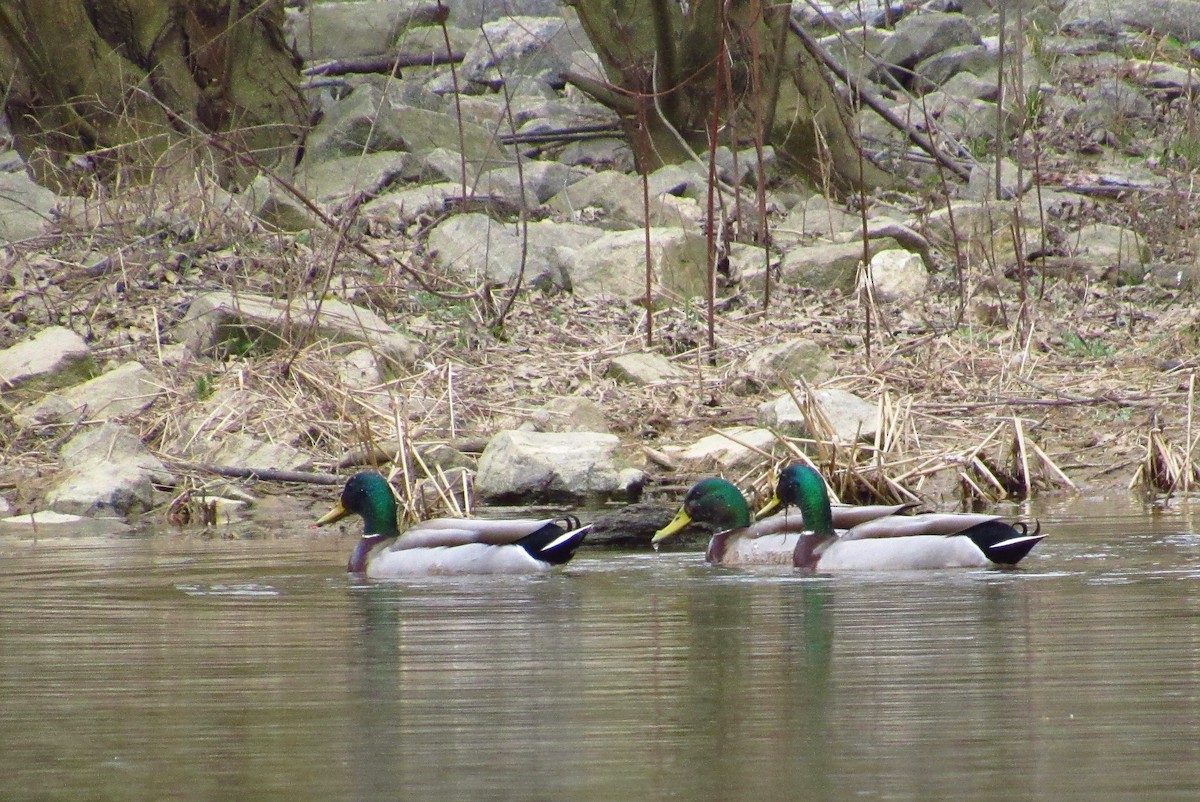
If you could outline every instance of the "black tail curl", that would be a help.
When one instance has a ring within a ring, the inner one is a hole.
[[[991,562],[1001,565],[1013,566],[1020,562],[1045,536],[1040,533],[1040,521],[1035,521],[1035,530],[1031,533],[1026,522],[1017,522],[1011,525],[1002,521],[996,520],[977,525],[961,533],[971,538]]]
[[[577,516],[567,514],[554,519],[515,543],[525,549],[533,558],[554,565],[561,565],[570,561],[575,552],[591,529],[591,525],[582,526]]]

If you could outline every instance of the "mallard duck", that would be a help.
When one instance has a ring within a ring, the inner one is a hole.
[[[771,531],[802,531],[802,526],[797,526],[796,516],[790,514],[789,507],[796,506],[799,497],[798,470],[803,465],[798,463],[785,467],[780,471],[772,498],[754,517],[758,520],[751,526],[755,532],[767,533]],[[830,510],[834,529],[848,529],[869,521],[908,512],[919,505],[915,503],[904,503],[892,505],[864,505],[830,504]],[[773,516],[767,517],[781,507],[785,508]]]
[[[335,507],[317,521],[317,525],[330,524],[352,514],[361,515],[364,523],[363,533],[346,567],[350,573],[362,573],[371,578],[394,578],[417,575],[538,573],[568,562],[592,526],[581,526],[574,516],[538,520],[530,519],[487,520],[483,519],[442,518],[423,521],[401,534],[398,530],[396,502],[390,484],[378,473],[361,472],[348,480]]]
[[[815,571],[948,568],[1017,564],[1044,536],[1030,532],[1024,523],[1012,526],[991,515],[951,514],[892,515],[871,520],[841,531],[835,529],[824,480],[812,467],[800,465],[789,468],[789,480],[776,492],[781,504],[799,506],[803,523],[777,525],[775,533],[756,535],[745,499],[737,488],[722,479],[705,479],[693,486],[673,521],[654,535],[653,543],[670,536],[695,519],[720,528],[710,541],[705,559],[714,564],[786,564]]]

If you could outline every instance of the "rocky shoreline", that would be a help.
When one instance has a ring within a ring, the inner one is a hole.
[[[643,490],[717,472],[763,489],[773,463],[804,449],[833,465],[884,465],[899,487],[941,504],[960,494],[975,462],[992,472],[1011,441],[1028,439],[1046,460],[1024,471],[1025,491],[1126,484],[1150,425],[1181,432],[1189,413],[1197,250],[1183,180],[1200,164],[1200,129],[1188,127],[1196,79],[1187,43],[1198,36],[1184,2],[1039,5],[1006,16],[1011,61],[999,62],[1000,18],[986,2],[933,2],[865,23],[849,16],[853,3],[795,9],[833,57],[869,80],[894,115],[950,144],[971,180],[956,183],[949,202],[918,195],[874,198],[863,215],[792,182],[767,151],[770,246],[730,241],[720,278],[717,347],[706,344],[704,296],[706,165],[669,166],[647,176],[651,219],[644,221],[643,186],[610,113],[563,85],[562,70],[597,70],[573,13],[551,1],[510,2],[503,16],[465,2],[447,27],[408,23],[419,4],[397,1],[315,5],[294,17],[294,41],[307,63],[451,46],[464,52],[459,66],[406,67],[399,79],[369,73],[311,80],[310,96],[321,115],[291,183],[312,206],[266,175],[237,195],[207,186],[195,197],[140,209],[128,228],[87,227],[93,207],[31,185],[13,154],[1,178],[7,314],[0,332],[2,511],[22,522],[158,514],[176,521],[229,520],[248,499],[198,467],[332,474],[352,466],[392,464],[413,517],[485,504],[636,502]],[[877,113],[862,111],[861,130],[871,154],[921,184],[945,177]],[[717,168],[730,207],[751,218],[756,151],[720,151]],[[352,214],[358,250],[346,253],[313,208],[333,219]],[[643,305],[648,253],[657,310],[649,320]],[[1017,135],[994,161],[997,120]],[[1025,493],[979,480],[983,499]],[[776,296],[764,315],[761,298],[769,275]],[[863,45],[890,70],[866,66]],[[1001,78],[1019,80],[1000,105]],[[200,513],[179,500],[203,497]]]

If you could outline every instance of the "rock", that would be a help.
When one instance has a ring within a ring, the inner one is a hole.
[[[1161,38],[1172,38],[1181,42],[1200,40],[1200,18],[1196,13],[1196,4],[1190,0],[1068,0],[1060,14],[1061,21],[1076,23],[1086,20],[1095,20],[1111,26],[1126,26],[1141,31],[1152,32]]]
[[[877,301],[893,303],[911,302],[925,295],[929,282],[929,275],[922,258],[918,255],[905,250],[884,250],[873,256],[870,263],[870,274],[873,296]],[[865,282],[865,272],[860,279]]]
[[[483,213],[467,213],[446,218],[429,232],[428,243],[436,264],[463,277],[469,283],[487,282],[497,286],[514,281],[521,267],[522,231],[517,224],[497,222]],[[576,249],[595,241],[599,232],[589,227],[549,221],[540,221],[526,226],[524,282],[546,290],[572,289],[570,268],[574,261]]]
[[[42,330],[30,338],[0,351],[0,388],[8,401],[30,399],[40,393],[86,381],[95,375],[95,366],[88,347],[81,337],[69,329],[59,326],[52,326]]]
[[[510,90],[528,91],[531,83],[542,84],[546,89],[562,87],[560,73],[571,66],[571,51],[582,48],[591,48],[582,30],[570,28],[561,13],[551,16],[507,16],[485,23],[474,45],[468,49],[458,73],[459,86],[475,92],[493,91],[506,84]],[[456,89],[451,76],[444,77],[430,87],[432,91],[450,93]]]
[[[861,242],[829,243],[806,246],[796,246],[788,249],[780,263],[779,279],[782,283],[812,288],[820,291],[837,290],[848,294],[855,289],[860,264],[863,258],[863,248]],[[869,240],[869,251],[873,254],[883,250],[899,248],[898,243],[889,237]],[[761,290],[762,274],[760,270],[757,274],[744,276],[743,282],[756,292]]]
[[[477,28],[488,22],[496,20],[512,14],[522,14],[532,16],[551,16],[562,13],[562,5],[560,0],[520,0],[518,4],[515,0],[505,0],[501,3],[494,0],[457,0],[453,5],[451,17],[457,24]]]
[[[60,455],[66,470],[63,477],[46,495],[46,504],[55,511],[92,517],[107,515],[124,516],[146,511],[153,506],[153,483],[174,484],[174,478],[157,458],[150,453],[132,431],[115,423],[106,423],[77,435],[65,444]]]
[[[1016,164],[1005,157],[1001,162],[1000,177],[1000,195],[997,199],[995,175],[995,159],[989,159],[985,162],[977,162],[972,168],[966,193],[969,198],[982,201],[993,200],[1010,200],[1022,194],[1032,186],[1033,170],[1020,170]]]
[[[937,209],[928,215],[925,222],[927,232],[938,241],[949,244],[957,241],[963,253],[970,261],[984,261],[1005,265],[1013,263],[1015,256],[1013,229],[1013,204],[954,200],[949,206]],[[1027,258],[1042,247],[1041,221],[1032,203],[1027,206],[1023,201],[1017,207],[1021,220],[1022,249]],[[1035,202],[1037,196],[1031,195],[1028,200]],[[1043,199],[1047,199],[1047,193],[1043,193]]]
[[[603,412],[595,402],[583,396],[550,398],[540,409],[534,411],[528,424],[534,431],[545,432],[595,432],[606,433],[611,430]]]
[[[819,384],[836,374],[836,366],[833,360],[822,346],[808,338],[796,337],[761,347],[746,360],[743,373],[760,384],[777,385],[782,381],[789,382],[796,377],[803,377],[809,385]]]
[[[998,113],[996,104],[973,98],[954,97],[942,90],[927,95],[917,102],[901,105],[895,110],[900,116],[922,121],[927,113],[936,123],[937,129],[966,141],[990,141],[996,138]],[[1018,120],[1012,108],[1005,108],[1002,115],[1006,130],[1012,133]],[[924,124],[918,124],[918,128],[924,129]]]
[[[318,162],[338,157],[350,157],[382,151],[402,151],[421,153],[443,148],[457,152],[460,146],[469,162],[480,162],[487,158],[511,160],[511,151],[494,141],[495,128],[490,129],[467,121],[461,121],[462,142],[459,137],[459,121],[451,114],[406,104],[397,99],[398,93],[386,93],[373,83],[365,82],[358,85],[349,96],[335,104],[309,134],[305,148],[304,169],[311,169]]]
[[[411,154],[392,151],[378,152],[336,157],[311,164],[306,162],[303,170],[296,180],[298,187],[310,198],[322,203],[351,198],[359,194],[375,197],[397,182],[415,180],[421,177],[419,160]]]
[[[565,148],[559,158],[560,163],[570,166],[586,166],[601,171],[613,171],[624,174],[635,169],[635,161],[631,150],[623,139],[613,136],[572,142]]]
[[[259,175],[240,193],[230,198],[232,206],[258,218],[272,228],[280,231],[297,232],[308,230],[318,225],[318,217],[293,195],[285,191],[266,175]]]
[[[462,185],[458,182],[449,181],[409,187],[383,195],[367,203],[361,208],[360,213],[364,219],[377,223],[400,227],[422,216],[429,214],[440,214],[447,208],[447,201],[460,199],[462,195]]]
[[[640,178],[612,170],[591,174],[572,184],[549,200],[546,204],[555,211],[607,229],[641,229],[646,216],[643,200],[643,190]],[[651,226],[667,226],[678,225],[691,218],[690,210],[667,201],[668,196],[651,197],[649,217]]]
[[[661,355],[653,353],[630,353],[614,357],[610,362],[607,374],[619,381],[646,386],[663,383],[683,381],[689,378],[689,372],[671,362]]]
[[[692,471],[729,470],[749,467],[763,461],[762,453],[771,451],[779,439],[770,429],[743,426],[721,429],[716,433],[702,438],[688,447],[667,449],[668,453]]]
[[[386,378],[380,368],[379,362],[374,351],[368,348],[358,348],[337,361],[336,368],[340,382],[345,387],[352,390],[362,390],[377,387],[384,382]]]
[[[407,368],[414,364],[421,350],[418,341],[394,330],[371,310],[328,297],[322,302],[316,327],[309,327],[316,310],[316,303],[305,298],[289,302],[253,294],[216,291],[200,295],[192,301],[183,319],[177,326],[176,335],[194,354],[211,353],[229,349],[240,352],[253,347],[275,348],[282,344],[303,345],[298,339],[302,334],[342,343],[368,343],[383,359],[382,366],[390,379],[401,373],[396,366]]]
[[[725,183],[736,186],[749,182],[753,182],[759,168],[758,155],[754,148],[749,148],[738,151],[735,158],[734,152],[727,147],[721,145],[716,152],[717,170],[718,178]],[[775,165],[775,152],[773,146],[765,145],[763,149],[762,164],[763,170],[769,173]]]
[[[258,470],[282,470],[303,471],[312,469],[313,460],[311,456],[287,444],[265,442],[243,432],[221,433],[219,439],[197,438],[183,452],[190,460],[217,465]]]
[[[963,98],[972,98],[990,102],[996,102],[999,96],[999,86],[995,76],[981,77],[969,72],[958,72],[944,83],[941,87],[941,91],[948,95]]]
[[[1193,71],[1169,63],[1131,59],[1127,63],[1128,75],[1142,86],[1160,93],[1162,97],[1170,99],[1195,93],[1200,80]]]
[[[814,428],[810,425],[790,394],[785,394],[761,405],[758,410],[758,420],[760,425],[773,428],[785,433],[823,439],[830,437],[839,444],[848,445],[858,440],[873,440],[879,425],[879,411],[876,405],[867,402],[847,391],[833,388],[814,391],[815,402],[829,423],[829,432],[822,426]],[[797,396],[803,398],[802,391],[798,391]]]
[[[428,234],[428,245],[436,265],[444,271],[451,271],[469,285],[484,283],[494,286],[506,284],[514,278],[521,264],[522,239],[516,225],[497,221],[483,213],[469,213],[450,216],[438,223]],[[530,249],[526,253],[526,274],[534,283],[540,277],[558,272],[555,254]]]
[[[960,14],[931,12],[906,16],[894,28],[895,35],[889,39],[879,54],[881,60],[887,64],[906,69],[914,66],[919,62],[957,46],[981,44],[981,40],[970,20]],[[896,72],[898,80],[905,81],[906,75],[902,72]]]
[[[1200,265],[1194,262],[1188,263],[1169,263],[1157,262],[1150,265],[1146,276],[1147,280],[1158,286],[1174,290],[1183,290],[1195,293],[1200,287]]]
[[[645,295],[645,232],[640,229],[607,233],[574,252],[570,261],[569,273],[571,286],[576,296],[594,299],[642,299]],[[705,293],[707,246],[703,237],[680,228],[650,228],[650,253],[652,281],[656,288],[672,295],[685,298],[701,296]]]
[[[52,213],[59,203],[58,195],[32,181],[22,169],[13,173],[0,173],[0,241],[15,242],[43,235],[53,220]]]
[[[1094,133],[1098,141],[1114,136],[1119,139],[1121,134],[1129,134],[1131,129],[1137,130],[1154,119],[1154,109],[1150,100],[1135,86],[1125,82],[1113,80],[1098,82],[1088,93],[1083,106],[1066,115],[1066,120]]]
[[[0,522],[5,524],[39,526],[61,524],[70,524],[88,520],[80,515],[62,513],[51,510],[45,510],[31,513],[3,518]]]
[[[164,446],[168,452],[194,461],[236,467],[267,470],[309,470],[313,457],[288,443],[295,441],[300,434],[294,429],[304,425],[303,421],[290,421],[282,414],[269,418],[272,410],[265,408],[264,400],[248,390],[232,387],[225,387],[217,391],[194,408],[181,415],[173,424],[178,436]],[[246,433],[249,423],[268,430],[269,442]]]
[[[978,44],[962,44],[936,53],[916,64],[913,71],[926,82],[924,86],[933,87],[944,85],[952,76],[964,71],[980,76],[996,71],[999,55]]]
[[[803,238],[826,237],[845,231],[861,230],[861,220],[859,216],[850,214],[821,195],[815,195],[796,204],[782,221],[772,228],[773,240],[783,246],[798,244]]]
[[[852,75],[862,76],[874,73],[875,65],[867,56],[878,57],[896,35],[892,32],[875,28],[857,28],[852,36],[848,36],[844,33],[836,33],[819,39],[818,44],[824,48],[834,60]]]
[[[435,21],[436,6],[420,0],[372,0],[368,2],[314,3],[300,11],[288,15],[285,31],[290,43],[306,62],[384,54],[392,49],[402,31],[409,26],[428,25]]]
[[[561,163],[535,160],[525,160],[520,171],[515,165],[487,171],[478,177],[475,191],[492,197],[506,199],[516,205],[538,206],[564,190],[574,181],[581,179],[584,175],[584,171],[574,170]],[[524,195],[520,192],[523,185]]]
[[[135,415],[145,411],[164,391],[148,369],[136,362],[129,362],[86,382],[59,392],[48,394],[39,401],[21,410],[14,416],[14,420],[21,426],[35,426],[78,418],[95,421],[106,421]]]
[[[649,194],[652,198],[667,194],[681,197],[685,196],[700,199],[706,186],[706,176],[702,174],[698,165],[692,164],[685,165],[669,164],[657,169],[647,177],[647,186]]]
[[[615,435],[600,433],[543,433],[509,430],[500,433],[490,441],[480,460],[474,487],[481,497],[494,503],[561,502],[595,501],[622,495],[627,492],[614,457],[620,442]]]
[[[421,460],[431,469],[440,469],[445,472],[458,469],[467,470],[473,475],[477,468],[477,460],[448,444],[442,443],[436,443],[420,449]],[[394,448],[392,454],[397,453]]]
[[[1133,230],[1103,223],[1097,223],[1082,227],[1078,232],[1068,235],[1067,246],[1075,256],[1089,263],[1088,274],[1093,279],[1102,278],[1114,283],[1139,283],[1150,258],[1150,250],[1140,236]]]

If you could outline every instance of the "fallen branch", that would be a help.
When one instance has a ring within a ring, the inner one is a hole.
[[[339,485],[345,481],[345,477],[333,474],[286,470],[262,469],[185,462],[171,460],[170,462],[181,469],[209,473],[231,478],[245,478],[266,481],[303,483],[325,485]]]
[[[420,66],[432,66],[451,63],[461,63],[466,56],[462,51],[432,51],[421,53],[393,53],[359,57],[353,57],[324,62],[303,69],[303,75],[335,76],[358,73],[394,74],[398,77],[400,68]]]

